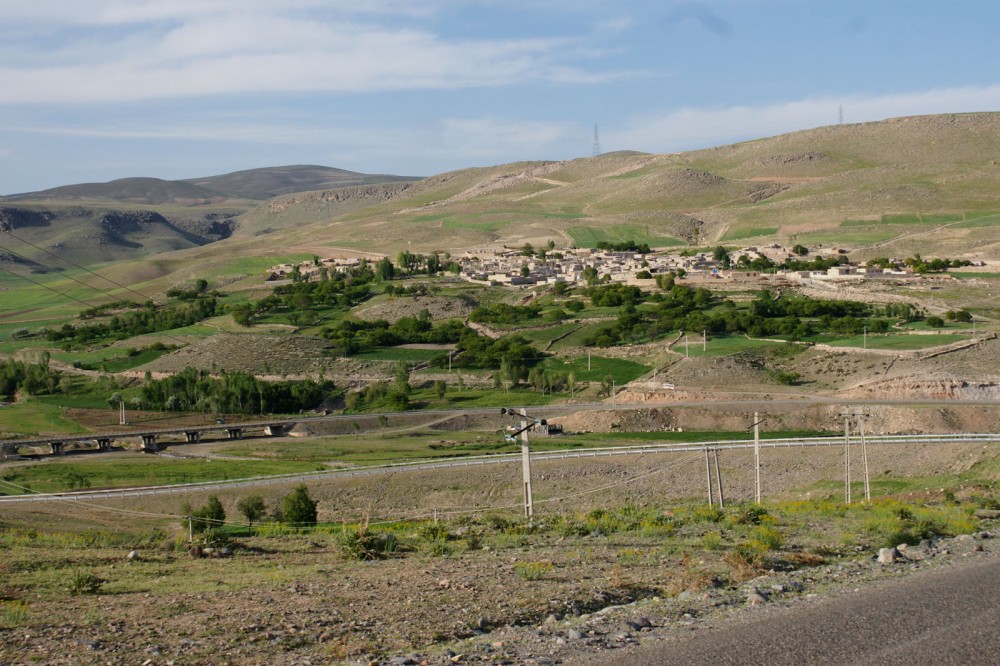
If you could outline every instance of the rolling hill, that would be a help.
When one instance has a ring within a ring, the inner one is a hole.
[[[131,179],[93,186],[74,186],[6,199],[3,225],[28,225],[22,230],[36,246],[85,261],[132,261],[170,250],[170,256],[157,259],[159,277],[169,281],[171,271],[232,273],[227,265],[255,257],[352,251],[393,254],[400,249],[454,251],[472,247],[533,244],[592,246],[600,241],[632,239],[658,247],[783,244],[848,248],[859,258],[915,254],[986,259],[1000,258],[1000,112],[896,118],[878,122],[824,127],[699,151],[659,155],[625,151],[569,161],[524,162],[449,172],[416,181],[392,176],[372,176],[316,166],[277,167],[182,181]],[[22,247],[13,270],[23,270],[43,256],[37,249]],[[107,223],[108,216],[124,215],[132,221]]]
[[[445,173],[374,196],[369,192],[311,193],[277,197],[241,216],[241,228],[227,243],[239,244],[244,235],[274,234],[271,242],[312,248],[341,247],[387,253],[403,247],[449,250],[489,244],[517,245],[554,239],[558,244],[592,245],[601,240],[632,238],[658,246],[800,242],[809,246],[838,245],[877,255],[926,251],[988,258],[1000,256],[1000,240],[993,230],[1000,219],[1000,113],[979,113],[901,118],[863,124],[830,126],[706,150],[664,155],[624,152],[568,161],[519,163]]]

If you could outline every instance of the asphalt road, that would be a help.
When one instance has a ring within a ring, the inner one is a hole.
[[[909,666],[929,664],[1000,664],[1000,558],[988,561],[920,573],[877,587],[799,607],[770,610],[759,620],[697,631],[678,640],[667,639],[642,646],[635,651],[586,662],[594,666],[735,665],[799,666],[821,664],[905,664]]]

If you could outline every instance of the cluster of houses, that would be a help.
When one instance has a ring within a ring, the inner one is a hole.
[[[524,256],[519,249],[500,248],[472,250],[452,259],[460,265],[460,278],[478,284],[526,287],[563,282],[572,285],[585,283],[589,275],[610,276],[610,281],[646,286],[654,283],[657,276],[671,273],[684,275],[688,281],[697,282],[725,281],[742,282],[795,282],[855,280],[887,278],[903,279],[915,276],[911,268],[880,268],[843,264],[823,270],[763,272],[726,267],[709,252],[689,254],[665,253],[640,253],[580,248],[564,249],[544,256]],[[290,279],[296,274],[307,279],[323,270],[341,270],[358,265],[364,259],[356,256],[308,261],[298,265],[284,264],[270,268],[267,280],[272,282]],[[735,266],[744,255],[749,262],[765,256],[779,263],[792,256],[787,249],[777,245],[761,249],[750,247],[729,252],[729,264]],[[379,256],[364,258],[369,262],[379,260]]]

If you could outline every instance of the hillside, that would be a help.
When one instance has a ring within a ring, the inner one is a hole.
[[[228,238],[239,225],[237,216],[251,209],[260,201],[282,194],[350,187],[403,187],[414,179],[400,176],[364,174],[320,166],[288,166],[257,169],[182,181],[171,181],[154,178],[126,178],[109,182],[68,185],[39,192],[0,197],[0,230],[15,234],[0,250],[0,264],[12,269],[42,272],[53,267],[53,256],[70,258],[77,263],[130,261],[161,253],[194,248]]]
[[[625,152],[569,161],[520,163],[458,171],[431,177],[378,199],[346,205],[343,197],[302,196],[278,197],[242,216],[246,230],[275,232],[274,241],[294,245],[331,246],[390,252],[403,247],[451,250],[486,244],[516,245],[553,239],[558,244],[592,245],[598,241],[631,238],[662,247],[688,244],[798,242],[811,246],[844,246],[872,255],[929,252],[985,258],[1000,256],[1000,242],[991,230],[1000,218],[1000,113],[907,117],[863,124],[831,126],[690,153],[655,155]]]
[[[366,174],[328,167],[311,165],[297,165],[246,170],[217,176],[188,179],[177,182],[187,183],[238,198],[265,200],[276,196],[300,192],[385,183],[414,181],[418,179],[404,176]]]

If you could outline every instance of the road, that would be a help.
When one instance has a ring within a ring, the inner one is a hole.
[[[218,490],[276,484],[305,483],[315,480],[393,474],[404,472],[439,470],[451,468],[468,468],[498,464],[521,463],[521,453],[502,453],[486,455],[392,463],[340,470],[332,470],[161,486],[137,487],[97,490],[69,491],[49,494],[41,493],[7,496],[0,496],[0,505],[13,503],[110,499]],[[641,445],[602,447],[534,452],[529,455],[533,461],[548,460],[670,454],[689,454],[710,449],[721,450],[748,449],[754,448],[754,442],[745,440],[720,440],[685,443],[652,443]],[[975,442],[994,443],[1000,441],[1000,433],[967,433],[952,435],[900,435],[868,436],[867,441],[868,446],[885,445],[902,446],[918,444],[951,444]],[[833,437],[801,437],[766,439],[759,442],[762,450],[781,448],[842,447],[845,441],[839,436]]]
[[[653,642],[628,653],[586,661],[590,666],[745,665],[790,666],[840,664],[963,664],[1000,664],[1000,559],[992,559],[946,569],[922,572],[875,587],[810,604],[777,610],[769,609],[761,619],[692,633],[690,638]]]

